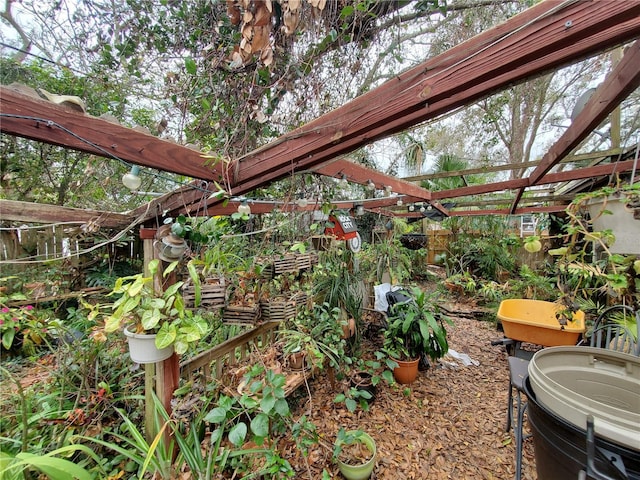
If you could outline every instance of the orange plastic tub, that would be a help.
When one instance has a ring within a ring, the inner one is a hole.
[[[560,325],[555,313],[564,308],[560,304],[546,301],[523,299],[508,299],[502,301],[496,316],[501,320],[505,336],[514,340],[546,346],[576,345],[581,335],[585,331],[584,312],[578,311],[574,316],[574,320],[564,325]]]

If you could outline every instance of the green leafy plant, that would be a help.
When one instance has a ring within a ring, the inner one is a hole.
[[[306,356],[312,367],[322,369],[326,364],[338,370],[342,368],[342,364],[349,361],[345,353],[345,343],[341,321],[341,312],[339,308],[330,306],[326,303],[323,304],[314,304],[312,308],[302,308],[288,324],[286,328],[278,331],[278,337],[284,344],[284,353],[290,353],[296,350],[302,350],[306,352]]]
[[[384,345],[383,350],[392,357],[401,360],[405,359],[412,360],[425,353],[433,360],[443,357],[448,352],[448,344],[444,322],[446,318],[441,313],[436,300],[418,287],[413,287],[407,291],[410,300],[390,306],[388,320],[388,325],[384,332]]]
[[[467,271],[461,273],[457,273],[447,277],[445,280],[445,286],[455,293],[462,293],[471,294],[475,293],[478,285],[476,281],[471,274]]]
[[[7,480],[22,480],[32,477],[26,473],[36,471],[43,473],[49,480],[93,480],[94,477],[90,471],[75,461],[59,457],[63,456],[67,457],[75,453],[81,452],[94,460],[97,464],[101,463],[99,457],[90,449],[83,445],[68,445],[44,454],[38,454],[26,452],[20,452],[14,455],[4,452],[0,452],[0,478]]]
[[[15,340],[19,338],[21,349],[28,354],[33,354],[35,347],[47,344],[49,340],[48,339],[54,335],[59,334],[62,330],[62,324],[59,319],[55,318],[50,310],[44,309],[37,309],[30,305],[18,307],[10,307],[3,305],[0,309],[0,336],[2,347],[7,350],[13,349]]]
[[[341,427],[336,435],[336,439],[333,445],[333,451],[331,456],[335,462],[340,458],[344,458],[345,454],[345,449],[353,445],[363,443],[366,435],[363,430],[346,430],[345,428]],[[372,452],[370,452],[368,458],[371,458]]]
[[[146,277],[142,274],[119,278],[110,295],[121,295],[110,307],[112,312],[105,318],[105,332],[112,332],[124,326],[136,333],[156,333],[156,346],[160,349],[173,345],[178,354],[184,354],[191,344],[198,341],[207,334],[208,328],[207,322],[201,316],[186,308],[180,290],[185,282],[178,281],[159,294],[153,286],[153,276],[158,270],[160,262],[156,259],[149,263],[150,276]],[[191,279],[196,289],[196,307],[200,301],[200,280],[192,263],[188,265]],[[173,262],[163,273],[166,278],[177,266],[177,262]]]
[[[640,304],[640,262],[635,255],[626,255],[611,252],[610,247],[615,243],[615,236],[611,230],[598,231],[593,229],[592,220],[585,215],[589,202],[616,194],[621,195],[626,198],[627,203],[640,202],[640,183],[621,187],[607,187],[588,193],[577,196],[567,209],[566,240],[562,247],[549,250],[549,254],[555,257],[558,274],[558,286],[561,292],[560,299],[566,307],[560,316],[570,318],[585,299],[600,299],[602,304],[613,302],[631,305]],[[599,215],[606,215],[610,213],[605,207]]]
[[[146,472],[159,475],[163,479],[174,478],[173,461],[176,446],[175,441],[165,441],[165,434],[169,425],[168,421],[161,422],[160,417],[155,416],[157,434],[149,444],[144,435],[122,409],[116,409],[121,418],[123,423],[119,426],[109,429],[105,432],[107,438],[113,438],[112,441],[93,436],[91,437],[79,435],[75,439],[86,442],[92,442],[114,451],[133,462],[137,467],[138,478],[143,478]],[[155,405],[160,403],[156,400]]]
[[[333,401],[335,403],[340,403],[344,402],[348,410],[353,413],[359,405],[364,411],[369,411],[369,401],[372,400],[373,396],[369,391],[355,387],[349,387],[347,391],[342,393],[337,394]]]

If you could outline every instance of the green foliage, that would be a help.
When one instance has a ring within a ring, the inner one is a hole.
[[[159,475],[163,479],[173,478],[172,462],[175,448],[175,441],[164,442],[165,432],[169,424],[167,421],[161,423],[157,414],[156,418],[156,427],[157,433],[151,443],[147,442],[144,435],[122,409],[116,409],[121,418],[123,423],[119,426],[109,429],[103,434],[103,438],[78,435],[75,439],[94,443],[113,451],[135,463],[137,467],[138,478],[143,478],[146,472]],[[114,439],[105,441],[104,436]],[[156,400],[155,404],[160,403]]]
[[[82,445],[69,445],[44,454],[37,454],[25,452],[21,452],[14,455],[4,452],[0,452],[0,478],[8,480],[21,480],[31,477],[24,474],[28,472],[39,471],[51,480],[93,480],[93,475],[84,467],[71,460],[59,457],[68,456],[80,452],[100,463],[98,457],[88,448]]]
[[[332,459],[335,461],[340,458],[344,448],[355,443],[362,443],[364,438],[366,434],[361,429],[355,430],[347,430],[341,427],[337,433],[336,438],[333,449],[332,455]]]
[[[369,402],[373,397],[369,391],[363,389],[359,389],[355,387],[349,387],[346,393],[341,393],[337,394],[333,401],[335,403],[340,403],[344,402],[349,412],[354,413],[358,406],[364,411],[369,411]]]
[[[346,312],[347,316],[359,321],[362,315],[362,294],[358,289],[359,275],[355,272],[353,267],[354,255],[349,249],[337,248],[325,252],[321,252],[320,261],[314,268],[312,276],[313,292],[314,298],[317,303],[326,304],[331,308],[337,308]]]
[[[160,349],[173,345],[178,354],[184,354],[192,343],[197,342],[208,333],[208,327],[202,316],[186,308],[180,290],[185,282],[176,282],[160,293],[156,293],[153,283],[153,277],[159,266],[159,260],[155,259],[148,264],[151,276],[146,277],[142,274],[118,278],[110,295],[121,295],[110,307],[111,312],[105,319],[105,332],[113,332],[124,326],[137,333],[157,333],[156,346]],[[200,291],[200,280],[193,264],[188,264],[191,281],[196,288],[195,301],[197,307],[199,303]],[[164,269],[163,276],[168,275],[178,266],[176,261]]]
[[[370,402],[373,398],[371,391],[375,391],[379,383],[383,380],[390,385],[395,383],[392,370],[398,366],[397,362],[388,357],[384,352],[376,351],[374,354],[374,359],[366,359],[353,357],[350,362],[352,365],[348,376],[349,382],[349,387],[343,392],[337,394],[333,401],[335,403],[340,403],[344,402],[347,408],[350,412],[354,412],[359,406],[363,411],[368,411]]]
[[[541,274],[533,270],[526,265],[524,265],[520,268],[518,276],[509,282],[509,289],[508,296],[512,298],[520,298],[541,300],[550,301],[555,301],[558,295],[556,283],[557,283],[557,278],[545,274]]]
[[[11,350],[15,342],[19,343],[19,350],[28,355],[34,354],[37,347],[46,346],[54,336],[60,335],[63,330],[62,324],[59,319],[55,318],[53,311],[41,308],[34,308],[32,304],[19,307],[10,307],[0,304],[0,337],[2,349]]]
[[[284,352],[288,353],[301,350],[306,352],[306,357],[312,366],[322,370],[327,364],[340,371],[349,358],[345,355],[345,348],[346,344],[343,338],[342,318],[340,309],[336,307],[331,308],[328,303],[323,304],[314,304],[311,309],[305,308],[301,309],[286,327],[278,331],[278,339],[284,343]]]
[[[433,360],[443,357],[448,352],[448,344],[444,322],[446,318],[441,314],[436,298],[417,287],[413,287],[407,293],[413,299],[390,306],[388,325],[384,332],[384,351],[392,357],[398,359],[415,359],[425,353]]]
[[[362,275],[367,281],[379,284],[389,280],[392,285],[402,284],[412,276],[413,266],[409,255],[406,249],[402,247],[398,239],[394,238],[390,240],[371,244],[364,244],[357,256],[360,261],[360,270]]]
[[[460,288],[454,289],[459,291],[463,291],[467,294],[473,295],[476,291],[478,284],[476,281],[468,271],[462,273],[458,273],[448,276],[445,281],[445,284],[449,284]]]
[[[640,197],[640,183],[626,186],[607,187],[577,196],[567,209],[568,221],[566,225],[566,241],[563,247],[548,252],[557,259],[555,264],[558,274],[558,283],[561,290],[561,299],[567,308],[567,312],[575,311],[584,300],[589,299],[596,300],[603,304],[613,302],[631,305],[639,303],[640,265],[635,255],[624,255],[611,253],[609,247],[615,240],[612,230],[594,231],[591,221],[584,214],[586,205],[592,200],[616,194],[626,197],[628,201],[637,201]],[[601,214],[610,214],[606,209]]]
[[[99,161],[91,155],[50,145],[40,144],[15,137],[2,136],[1,149],[0,176],[2,180],[3,198],[110,211],[117,204],[121,210],[136,207],[139,199],[132,196],[119,180],[129,167],[117,161]],[[110,82],[106,89],[96,77],[77,75],[70,69],[60,69],[37,60],[19,63],[2,57],[0,61],[1,84],[19,83],[40,91],[77,96],[83,100],[90,115],[99,116],[106,113],[122,118],[123,108],[127,101],[127,94],[119,93],[116,82]],[[164,188],[158,184],[168,185],[161,181],[155,183],[155,188]],[[44,121],[57,121],[53,118]]]

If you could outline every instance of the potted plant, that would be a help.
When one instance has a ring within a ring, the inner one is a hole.
[[[640,183],[617,187],[604,187],[598,190],[577,196],[572,203],[570,208],[574,210],[581,209],[588,209],[593,231],[604,231],[611,230],[615,240],[607,247],[611,253],[626,254],[640,254],[640,243],[638,239],[640,232],[640,218],[636,212],[640,212]]]
[[[611,228],[601,229],[597,222],[599,218],[616,217],[602,204],[606,198],[609,205],[617,197],[626,199],[624,203],[640,208],[640,183],[620,188],[606,187],[596,191],[577,196],[566,210],[568,220],[565,226],[566,235],[562,247],[549,250],[548,253],[556,258],[556,267],[559,273],[558,285],[560,292],[559,302],[565,307],[559,312],[558,319],[561,324],[571,321],[578,310],[588,311],[593,310],[597,312],[601,307],[611,304],[634,305],[640,301],[640,259],[632,252],[638,245],[637,234],[626,237],[619,237],[619,232]],[[586,217],[586,209],[596,201],[602,202],[597,212]],[[624,221],[637,229],[640,222],[631,218]]]
[[[278,331],[278,340],[283,342],[283,354],[287,356],[295,352],[303,352],[306,359],[306,365],[312,368],[322,369],[327,364],[333,368],[340,368],[345,355],[345,342],[342,338],[342,328],[338,321],[340,313],[339,309],[330,307],[326,304],[315,304],[311,309],[305,308],[301,309],[289,323],[288,327]]]
[[[400,383],[405,384],[413,382],[417,376],[419,360],[422,355],[434,360],[442,357],[448,352],[448,344],[444,322],[446,318],[442,315],[436,302],[422,290],[417,287],[413,287],[407,292],[403,292],[411,298],[406,301],[390,305],[389,309],[388,324],[384,334],[383,350],[398,363],[398,367],[394,368],[394,378]]]
[[[376,444],[373,438],[362,430],[346,430],[342,427],[338,432],[334,445],[333,458],[336,462],[342,475],[348,480],[364,480],[369,478],[375,466],[376,460]]]
[[[132,359],[138,363],[154,363],[168,358],[174,351],[179,354],[185,353],[190,345],[205,336],[208,330],[207,322],[198,314],[186,308],[183,297],[180,292],[184,282],[178,281],[160,293],[153,286],[153,279],[159,268],[159,260],[154,259],[149,264],[150,277],[140,274],[118,278],[110,295],[119,295],[118,299],[110,306],[111,312],[105,319],[105,332],[111,332],[123,328],[128,340]],[[192,264],[188,265],[192,282],[199,286],[199,278]],[[172,262],[163,273],[164,278],[177,268],[178,262]],[[196,307],[199,303],[199,296],[196,292]],[[140,346],[146,349],[140,352],[136,348]],[[145,346],[150,346],[152,350],[147,350]]]
[[[343,338],[350,338],[356,334],[358,325],[362,316],[363,304],[363,291],[359,288],[360,278],[353,267],[354,256],[351,251],[341,248],[337,248],[323,255],[322,262],[313,270],[313,293],[315,301],[319,304],[327,304],[332,308],[338,308],[340,315],[340,323],[343,327]]]
[[[376,359],[367,359],[359,358],[353,362],[353,365],[348,374],[348,387],[334,398],[334,403],[338,403],[345,402],[346,407],[350,412],[354,412],[359,405],[366,412],[376,398],[377,390],[377,385],[383,380],[390,384],[394,383],[393,370],[399,365],[383,352],[378,351],[374,353]]]

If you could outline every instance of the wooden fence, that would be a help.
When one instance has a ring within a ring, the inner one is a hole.
[[[200,382],[208,383],[215,379],[221,379],[224,370],[243,361],[256,349],[263,349],[275,342],[276,331],[280,322],[266,322],[252,329],[228,340],[180,364],[181,376],[190,381],[198,378]]]

